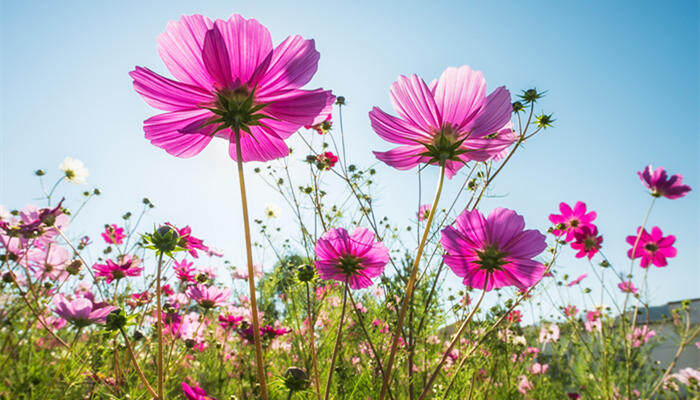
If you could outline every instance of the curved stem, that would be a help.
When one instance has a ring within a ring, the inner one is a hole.
[[[308,282],[305,282],[306,286],[307,310],[307,316],[309,335],[310,348],[311,348],[312,365],[314,380],[314,384],[317,397],[318,400],[321,400],[320,387],[320,382],[318,372],[318,367],[316,351],[315,346],[315,338],[314,331],[315,319],[312,311],[312,307],[309,284]]]
[[[342,332],[343,325],[347,302],[347,294],[348,290],[347,278],[344,285],[343,300],[341,314],[337,332],[336,339],[333,352],[325,390],[325,394],[324,399],[327,400],[329,399],[330,389],[334,369],[338,351],[340,347]]]
[[[252,248],[248,212],[247,200],[243,169],[242,156],[239,130],[235,130],[234,134],[235,138],[237,165],[242,207],[247,261],[249,290],[249,295],[251,307],[253,331],[256,359],[257,374],[261,392],[261,398],[264,400],[268,399],[263,361],[262,346],[261,341],[256,298],[255,277],[252,255]]]
[[[419,395],[419,400],[424,399],[440,371],[448,356],[458,341],[467,326],[471,321],[485,296],[486,290],[486,286],[490,277],[488,275],[485,280],[486,282],[478,301],[466,319],[462,324],[452,340],[448,348],[444,353],[439,363],[435,368],[429,379],[426,383],[420,396]]]
[[[81,332],[81,327],[77,331],[73,340],[69,346],[66,354],[62,359],[58,369],[55,374],[47,388],[47,390],[44,395],[42,399],[46,399],[46,397],[56,381],[56,380],[62,371],[65,365],[67,360],[72,353],[74,347]]]
[[[153,398],[158,398],[157,394],[149,383],[142,370],[139,366],[134,353],[133,349],[123,328],[120,328],[119,330],[125,341],[126,348],[132,362],[140,379]]]
[[[157,380],[158,400],[164,400],[164,393],[163,384],[164,380],[163,371],[163,337],[162,333],[163,327],[161,297],[161,278],[163,253],[159,251],[158,258],[156,285],[157,328],[158,344],[157,367]]]
[[[391,375],[393,364],[398,347],[398,343],[401,333],[405,316],[411,296],[412,296],[417,274],[418,268],[421,258],[437,208],[442,190],[445,173],[445,163],[442,161],[438,183],[435,195],[419,246],[413,264],[410,276],[406,287],[405,294],[399,313],[396,327],[393,335],[391,348],[386,366],[385,373],[379,397],[379,400],[383,400],[385,396],[391,380]]]

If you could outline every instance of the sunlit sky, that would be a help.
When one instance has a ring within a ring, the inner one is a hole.
[[[681,173],[695,191],[682,200],[658,200],[648,223],[676,236],[678,253],[667,268],[649,270],[651,304],[700,296],[699,207],[699,99],[698,3],[641,1],[537,2],[494,1],[414,2],[168,1],[76,2],[2,2],[0,138],[0,203],[11,209],[34,201],[41,191],[31,172],[40,167],[56,178],[59,164],[66,155],[83,160],[91,172],[86,188],[66,186],[69,199],[76,200],[83,189],[98,186],[104,195],[87,206],[70,233],[96,235],[103,223],[118,222],[123,212],[140,208],[141,197],[148,196],[156,205],[146,224],[167,220],[189,225],[236,264],[244,262],[241,219],[234,164],[227,156],[225,142],[217,141],[195,158],[185,160],[172,157],[143,139],[142,120],[156,113],[133,91],[128,73],[136,64],[169,75],[156,51],[156,39],[169,21],[194,12],[221,19],[235,13],[255,18],[269,28],[276,44],[291,33],[314,39],[322,57],[311,87],[323,86],[348,99],[343,112],[347,145],[351,160],[364,166],[375,162],[370,150],[391,148],[371,131],[367,113],[375,104],[391,112],[388,88],[399,74],[417,73],[429,82],[449,66],[469,65],[484,72],[490,90],[504,84],[515,93],[533,86],[548,92],[536,111],[554,112],[555,126],[527,143],[495,182],[494,197],[482,202],[485,211],[502,205],[523,214],[529,227],[545,230],[559,202],[584,201],[598,213],[597,225],[604,236],[604,253],[622,270],[628,269],[626,236],[634,233],[651,201],[635,174],[648,163],[664,166],[672,173]],[[378,164],[379,197],[376,212],[404,225],[415,216],[417,188],[415,171],[401,172]],[[270,188],[250,177],[251,215],[261,217],[265,203],[284,203]],[[587,263],[575,260],[570,249],[558,262],[561,271],[573,276],[591,272]],[[431,197],[438,169],[429,167],[423,175],[423,199]],[[288,209],[278,223],[293,233]],[[457,179],[447,184],[447,199],[461,182]],[[261,262],[269,269],[274,260],[267,256]],[[459,280],[450,277],[449,286],[459,286]]]

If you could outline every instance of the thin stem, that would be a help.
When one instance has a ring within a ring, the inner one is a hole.
[[[442,190],[445,173],[445,162],[442,162],[440,172],[436,193],[433,201],[431,207],[424,231],[414,260],[410,276],[406,287],[405,294],[398,317],[397,324],[393,335],[391,348],[386,366],[386,372],[383,381],[380,393],[379,400],[383,400],[391,380],[391,374],[394,360],[398,347],[398,343],[402,330],[403,323],[410,299],[412,295],[416,279],[418,268],[427,239],[429,235],[432,222],[436,213],[440,197]]]
[[[149,383],[142,370],[139,366],[134,353],[132,347],[124,330],[120,326],[120,332],[124,339],[127,350],[131,360],[142,382],[153,398],[158,398],[157,394]]]
[[[46,399],[46,397],[56,381],[56,380],[62,371],[65,365],[67,360],[72,353],[74,347],[81,332],[81,328],[79,328],[76,333],[72,341],[67,350],[66,355],[62,359],[58,369],[55,374],[47,388],[47,390],[44,394],[43,399]]]
[[[478,301],[458,330],[444,354],[439,363],[435,368],[429,379],[426,383],[418,400],[424,399],[441,370],[448,356],[458,341],[465,329],[471,321],[485,296],[486,290],[490,276],[486,276],[485,282],[486,282]]]
[[[309,341],[311,349],[312,365],[314,380],[314,384],[317,397],[318,400],[321,400],[320,387],[320,383],[318,371],[317,355],[316,354],[314,329],[315,321],[312,308],[309,283],[305,281],[306,287],[307,309],[307,316],[309,336]]]
[[[348,290],[347,278],[344,285],[343,300],[341,314],[337,332],[336,337],[334,348],[332,355],[328,376],[325,389],[325,394],[324,399],[327,400],[329,399],[330,389],[334,369],[338,351],[340,347],[341,337],[347,302],[347,294]]]
[[[158,400],[164,400],[164,393],[163,384],[164,380],[163,371],[163,336],[162,332],[163,328],[161,298],[161,278],[163,255],[163,251],[158,251],[158,259],[156,283],[157,319],[158,352],[157,359],[157,376]]]
[[[259,325],[257,303],[256,299],[255,276],[252,255],[252,246],[249,222],[248,210],[242,159],[242,155],[240,139],[240,131],[236,129],[234,133],[235,139],[237,165],[243,218],[248,272],[249,296],[251,307],[253,331],[256,359],[257,374],[261,392],[261,396],[263,400],[268,399],[265,377],[265,372],[263,363],[263,359],[261,339],[259,334],[260,330]]]

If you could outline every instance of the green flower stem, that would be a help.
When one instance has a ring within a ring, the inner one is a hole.
[[[386,366],[385,373],[379,397],[379,400],[384,400],[389,385],[391,380],[391,374],[401,332],[409,301],[412,296],[417,275],[419,265],[426,242],[429,235],[432,222],[435,216],[440,197],[442,190],[445,173],[445,164],[444,160],[441,164],[440,173],[436,192],[421,240],[413,264],[410,276],[406,287],[405,294],[398,316],[397,324],[393,335],[391,348]]]
[[[340,346],[341,339],[342,335],[342,331],[347,303],[347,299],[348,285],[346,279],[344,286],[342,307],[340,319],[336,336],[336,339],[332,356],[326,385],[325,390],[325,394],[324,399],[327,400],[329,399],[330,390],[335,363]]]
[[[248,272],[249,294],[251,307],[253,331],[256,358],[255,362],[257,370],[257,374],[261,392],[261,398],[264,400],[268,399],[265,377],[265,371],[263,361],[262,347],[260,335],[260,330],[258,318],[258,313],[255,290],[255,274],[252,257],[252,247],[250,230],[248,212],[247,200],[243,169],[242,156],[239,130],[234,130],[237,160],[237,165],[239,181],[244,228]]]

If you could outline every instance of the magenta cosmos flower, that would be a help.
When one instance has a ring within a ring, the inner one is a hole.
[[[191,157],[201,152],[215,136],[230,140],[229,155],[237,160],[234,131],[240,131],[242,161],[265,161],[289,155],[289,149],[283,140],[303,126],[315,124],[324,120],[331,111],[334,98],[330,91],[301,89],[315,74],[320,55],[315,49],[314,41],[291,35],[273,49],[270,32],[256,20],[234,15],[226,21],[218,20],[214,22],[202,15],[193,15],[169,22],[165,32],[158,37],[158,51],[167,68],[176,80],[165,78],[146,68],[138,67],[130,73],[135,89],[148,104],[166,112],[150,118],[144,122],[145,137],[153,144],[178,157]]]
[[[123,243],[123,240],[127,237],[124,233],[124,228],[119,227],[115,224],[105,226],[105,231],[100,234],[106,243],[111,244],[119,245]]]
[[[193,386],[188,385],[185,381],[181,383],[183,392],[187,400],[216,400],[212,397],[208,396],[206,392],[197,384]]]
[[[418,220],[418,221],[422,221],[426,220],[429,216],[432,206],[431,204],[424,204],[419,207],[419,210],[417,214]]]
[[[128,276],[132,277],[139,276],[143,270],[140,259],[136,257],[132,257],[131,255],[124,255],[119,257],[116,262],[108,259],[105,264],[96,264],[92,267],[96,271],[95,276],[104,277],[107,284],[111,283],[114,280],[118,280]]]
[[[374,235],[369,229],[358,227],[350,234],[343,228],[330,229],[318,240],[315,247],[316,260],[315,265],[321,278],[325,280],[334,280],[347,283],[353,289],[361,289],[372,285],[372,279],[382,274],[383,270],[390,259],[388,250],[382,242],[375,241]]]
[[[67,321],[80,328],[96,323],[104,324],[108,314],[117,308],[101,303],[94,303],[90,299],[82,297],[73,300],[69,300],[64,297],[59,295],[54,300],[55,307],[54,312]]]
[[[179,245],[187,251],[195,258],[199,257],[197,250],[200,250],[205,252],[209,252],[209,248],[204,244],[203,240],[200,239],[192,235],[192,230],[190,226],[186,226],[182,228],[178,228],[170,223],[165,224],[170,227],[176,231],[179,237]]]
[[[464,278],[463,283],[470,287],[489,291],[493,289],[512,285],[524,290],[536,284],[542,277],[546,269],[543,264],[532,259],[546,248],[545,236],[536,230],[524,230],[525,226],[524,218],[511,209],[497,208],[486,218],[477,210],[463,212],[457,219],[454,226],[448,226],[442,230],[441,244],[446,250],[444,257],[445,262],[457,276]]]
[[[549,219],[555,226],[552,232],[554,235],[559,236],[566,234],[565,241],[569,242],[574,240],[574,234],[581,231],[584,226],[594,226],[592,223],[598,215],[595,211],[587,212],[586,204],[580,201],[579,201],[574,205],[573,209],[566,203],[562,202],[559,206],[561,214],[550,214]]]
[[[217,307],[226,304],[227,300],[231,293],[231,289],[224,289],[213,286],[206,286],[201,284],[197,284],[189,287],[186,292],[187,296],[198,303],[202,307],[206,309]]]
[[[602,236],[598,235],[598,231],[596,226],[585,226],[574,234],[575,241],[570,246],[579,252],[575,255],[578,258],[582,258],[586,256],[590,259],[600,250],[603,240]]]
[[[669,178],[666,171],[662,166],[652,170],[652,165],[649,165],[642,171],[637,172],[642,182],[650,191],[652,196],[657,197],[665,197],[671,199],[675,199],[683,197],[691,190],[690,186],[682,184],[683,176],[679,174],[674,175]]]
[[[637,235],[627,237],[625,241],[633,247],[627,253],[630,258],[641,258],[641,266],[645,268],[652,264],[658,267],[663,267],[667,265],[667,258],[671,258],[676,256],[677,252],[673,245],[676,239],[674,235],[663,236],[661,229],[655,226],[652,230],[650,235],[646,230],[642,231],[636,249],[634,246],[640,231],[642,227],[637,228]]]
[[[402,76],[391,86],[390,95],[395,110],[400,118],[394,117],[375,107],[369,113],[372,127],[379,136],[388,141],[402,146],[386,152],[374,152],[377,158],[388,165],[401,170],[408,170],[421,163],[438,164],[442,159],[446,159],[446,175],[451,178],[468,160],[485,161],[499,154],[514,141],[515,136],[510,134],[510,120],[512,112],[510,93],[503,87],[498,88],[486,97],[486,83],[481,72],[463,66],[459,68],[450,67],[443,72],[440,78],[427,85],[418,75]]]
[[[617,284],[618,288],[624,293],[629,293],[636,294],[638,293],[638,289],[633,285],[632,281],[624,281]]]

